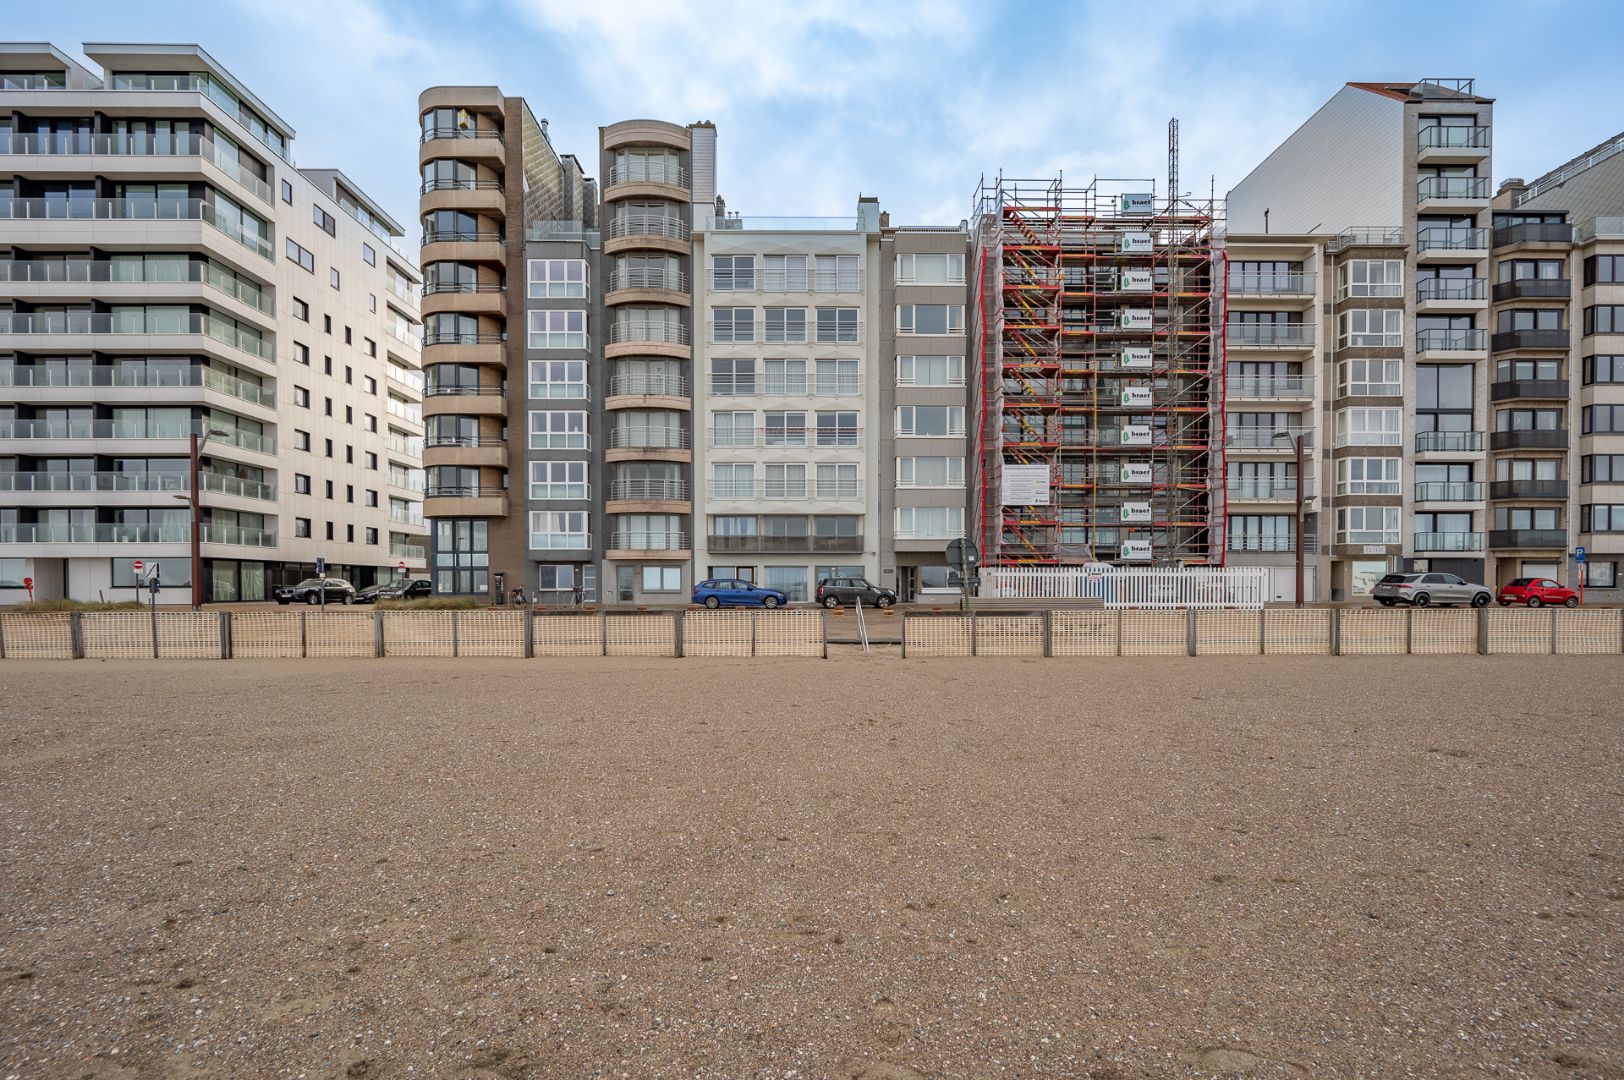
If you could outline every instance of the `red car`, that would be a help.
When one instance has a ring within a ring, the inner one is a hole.
[[[1579,595],[1575,590],[1567,588],[1548,578],[1517,578],[1502,587],[1498,596],[1498,603],[1502,606],[1519,603],[1535,608],[1548,604],[1559,604],[1571,608],[1579,606]]]

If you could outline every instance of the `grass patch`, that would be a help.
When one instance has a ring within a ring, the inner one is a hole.
[[[407,600],[379,600],[375,606],[381,610],[476,610],[485,608],[487,605],[469,597],[431,597]]]
[[[25,602],[13,605],[5,610],[19,614],[88,611],[136,610],[144,609],[146,605],[134,601],[92,602],[69,599],[50,599]]]

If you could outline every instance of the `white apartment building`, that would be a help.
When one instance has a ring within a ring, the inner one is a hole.
[[[310,574],[317,558],[359,586],[423,567],[421,382],[418,359],[417,272],[391,245],[402,229],[341,172],[295,167],[292,128],[197,45],[86,44],[95,72],[49,44],[0,44],[0,601],[20,600],[29,581],[36,597],[113,598],[136,584],[134,562],[161,563],[165,600],[185,601],[190,590],[190,442],[201,436],[202,598],[217,601],[264,599],[279,584]]]
[[[876,199],[860,199],[854,219],[755,219],[707,214],[694,228],[696,338],[694,544],[695,578],[737,578],[784,590],[793,602],[810,600],[820,577],[860,575],[879,582],[883,524],[879,518],[880,392],[880,213]]]

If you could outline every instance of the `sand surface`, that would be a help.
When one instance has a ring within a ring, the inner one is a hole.
[[[824,661],[309,661],[0,663],[0,1077],[858,1077],[867,1080],[1018,1077],[1624,1076],[1624,662],[1607,657],[1261,658],[904,661],[881,656]]]

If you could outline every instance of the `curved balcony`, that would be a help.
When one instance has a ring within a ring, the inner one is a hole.
[[[503,468],[506,463],[507,441],[499,437],[489,436],[430,436],[425,437],[422,457],[424,468],[442,465]]]
[[[1490,449],[1495,451],[1525,449],[1540,450],[1567,449],[1569,440],[1569,432],[1563,429],[1521,429],[1517,430],[1496,431],[1491,434]]]
[[[689,306],[691,301],[688,276],[679,271],[656,268],[635,268],[623,267],[613,270],[608,276],[604,301],[606,305],[661,303]]]
[[[691,556],[690,539],[688,532],[676,530],[655,530],[617,529],[612,531],[607,541],[605,557],[609,559],[639,559],[686,560]]]
[[[655,214],[620,214],[610,219],[604,232],[604,253],[608,255],[623,251],[645,249],[658,250],[685,256],[690,251],[691,228],[687,222],[675,217]]]
[[[501,218],[506,216],[506,203],[504,186],[498,179],[480,180],[433,179],[422,183],[420,193],[420,212],[425,214],[437,210],[452,210],[483,213]]]
[[[605,460],[610,462],[639,460],[677,462],[690,462],[692,457],[692,439],[687,431],[667,429],[611,428],[606,435]]]
[[[606,359],[640,355],[688,359],[691,352],[691,333],[686,327],[675,321],[655,324],[643,322],[620,321],[610,324],[604,354]]]
[[[422,286],[421,314],[426,317],[440,312],[496,316],[505,316],[506,294],[505,284],[499,282],[483,283],[449,283],[429,281]]]
[[[426,386],[424,391],[423,412],[424,417],[445,415],[506,417],[507,412],[506,391],[497,386],[452,386]]]
[[[1513,479],[1515,480],[1493,481],[1490,486],[1490,497],[1496,500],[1548,499],[1565,500],[1568,496],[1569,489],[1567,480]]]
[[[689,412],[691,405],[688,379],[675,376],[633,375],[618,375],[611,378],[608,393],[604,403],[605,409],[660,408]]]
[[[481,364],[505,367],[504,347],[505,335],[498,333],[439,333],[431,331],[425,333],[422,348],[422,362],[425,369],[434,364],[447,363]]]
[[[605,151],[634,146],[656,146],[683,151],[691,149],[690,133],[686,127],[659,120],[647,119],[630,119],[606,126],[602,130],[602,146]]]
[[[487,165],[498,170],[503,166],[505,154],[505,141],[500,130],[493,128],[436,127],[422,131],[420,137],[419,160],[420,166],[436,159],[449,158]]]
[[[663,198],[681,202],[689,201],[691,190],[690,177],[687,170],[674,163],[657,158],[647,161],[623,161],[612,166],[604,180],[603,199],[608,202],[629,198]]]
[[[506,268],[506,246],[503,234],[495,230],[481,229],[476,231],[423,232],[419,260],[425,266],[433,262],[484,263]]]
[[[1567,550],[1568,535],[1565,529],[1496,529],[1489,532],[1489,547],[1495,549]]]
[[[424,513],[426,517],[503,517],[507,515],[506,490],[500,486],[482,485],[460,485],[456,486],[430,485],[424,489]]]
[[[604,510],[608,513],[663,513],[686,512],[691,503],[691,485],[685,480],[622,479],[611,481],[608,488],[608,500]]]

